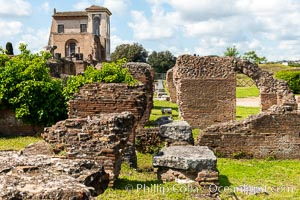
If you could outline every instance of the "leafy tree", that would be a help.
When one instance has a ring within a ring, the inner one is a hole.
[[[111,57],[112,61],[116,61],[120,59],[126,58],[128,62],[146,62],[148,55],[147,51],[143,48],[143,46],[137,43],[133,43],[135,44],[124,44],[117,46],[115,50],[112,54]]]
[[[48,68],[46,62],[51,56],[48,52],[42,52],[39,54],[33,54],[27,49],[27,45],[23,44],[20,44],[20,55],[7,59],[0,55],[0,63],[4,65],[0,71],[0,97],[1,107],[11,108],[16,112],[16,117],[26,122],[37,124],[49,125],[59,120],[66,118],[67,112],[63,94],[62,95],[63,85],[61,80],[53,79],[50,77]]]
[[[240,54],[235,46],[231,47],[227,47],[225,52],[224,53],[225,56],[235,57],[239,57],[239,53]]]
[[[257,56],[256,52],[254,51],[250,51],[245,53],[244,54],[242,58],[250,61],[251,62],[255,63],[257,64],[262,63],[267,61],[266,57],[261,57]]]
[[[166,73],[168,69],[172,68],[175,64],[176,62],[176,58],[170,51],[166,51],[158,52],[154,51],[149,55],[148,59],[148,63],[154,68],[157,73]]]
[[[116,83],[128,83],[129,85],[133,85],[137,83],[137,82],[130,73],[128,69],[123,67],[126,62],[126,59],[122,59],[115,62],[107,63],[103,63],[103,64],[100,70],[98,70],[91,66],[86,69],[83,75],[73,76],[69,77],[67,81],[67,85],[64,89],[63,94],[64,92],[65,100],[67,101],[72,98],[73,94],[79,91],[79,87],[80,87],[86,84],[95,82]]]
[[[300,94],[300,71],[280,71],[275,74],[275,76],[276,78],[281,79],[287,81],[288,84],[291,90],[296,94]]]
[[[11,42],[7,42],[6,45],[6,54],[9,55],[14,55],[13,48],[13,46]]]

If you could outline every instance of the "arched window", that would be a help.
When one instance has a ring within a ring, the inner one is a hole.
[[[66,55],[65,53],[66,57],[75,56],[76,52],[77,54],[76,49],[78,41],[77,43],[77,41],[72,39],[73,40],[68,40],[66,43],[65,47],[66,53]]]
[[[96,34],[94,35],[100,36],[100,17],[99,16],[95,16],[93,19],[93,34]]]

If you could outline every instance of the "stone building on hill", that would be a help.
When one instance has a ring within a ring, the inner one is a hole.
[[[64,58],[77,61],[88,61],[101,62],[110,60],[110,17],[112,13],[107,8],[99,6],[93,5],[83,11],[57,12],[55,8],[52,18],[52,22],[50,35],[48,43],[49,48],[55,49],[55,58]]]

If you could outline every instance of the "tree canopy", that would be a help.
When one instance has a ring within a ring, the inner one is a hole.
[[[164,51],[158,52],[154,51],[149,55],[148,59],[148,63],[154,68],[157,73],[166,73],[168,69],[172,68],[175,65],[176,61],[176,57],[169,51]]]
[[[13,48],[13,46],[11,42],[7,42],[6,45],[6,54],[9,55],[14,55]]]
[[[257,64],[262,63],[267,61],[266,57],[259,57],[256,53],[255,51],[251,51],[244,53],[245,54],[241,57],[244,59],[249,60],[249,61]]]
[[[231,47],[227,47],[225,52],[224,53],[225,56],[235,57],[239,57],[239,53],[240,54],[235,46]]]
[[[120,59],[126,58],[128,62],[146,62],[147,56],[148,58],[148,54],[147,52],[142,45],[137,43],[132,43],[134,44],[122,44],[116,47],[115,51],[111,54],[111,57],[112,61],[116,61]]]

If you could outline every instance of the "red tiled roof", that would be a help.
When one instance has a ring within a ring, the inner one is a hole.
[[[106,12],[110,15],[112,15],[112,14],[107,8],[100,6],[93,5],[85,9],[88,13],[89,11],[93,12],[98,11],[102,12]]]
[[[53,14],[53,17],[87,17],[87,12],[81,11],[75,11],[73,12],[57,12]]]

